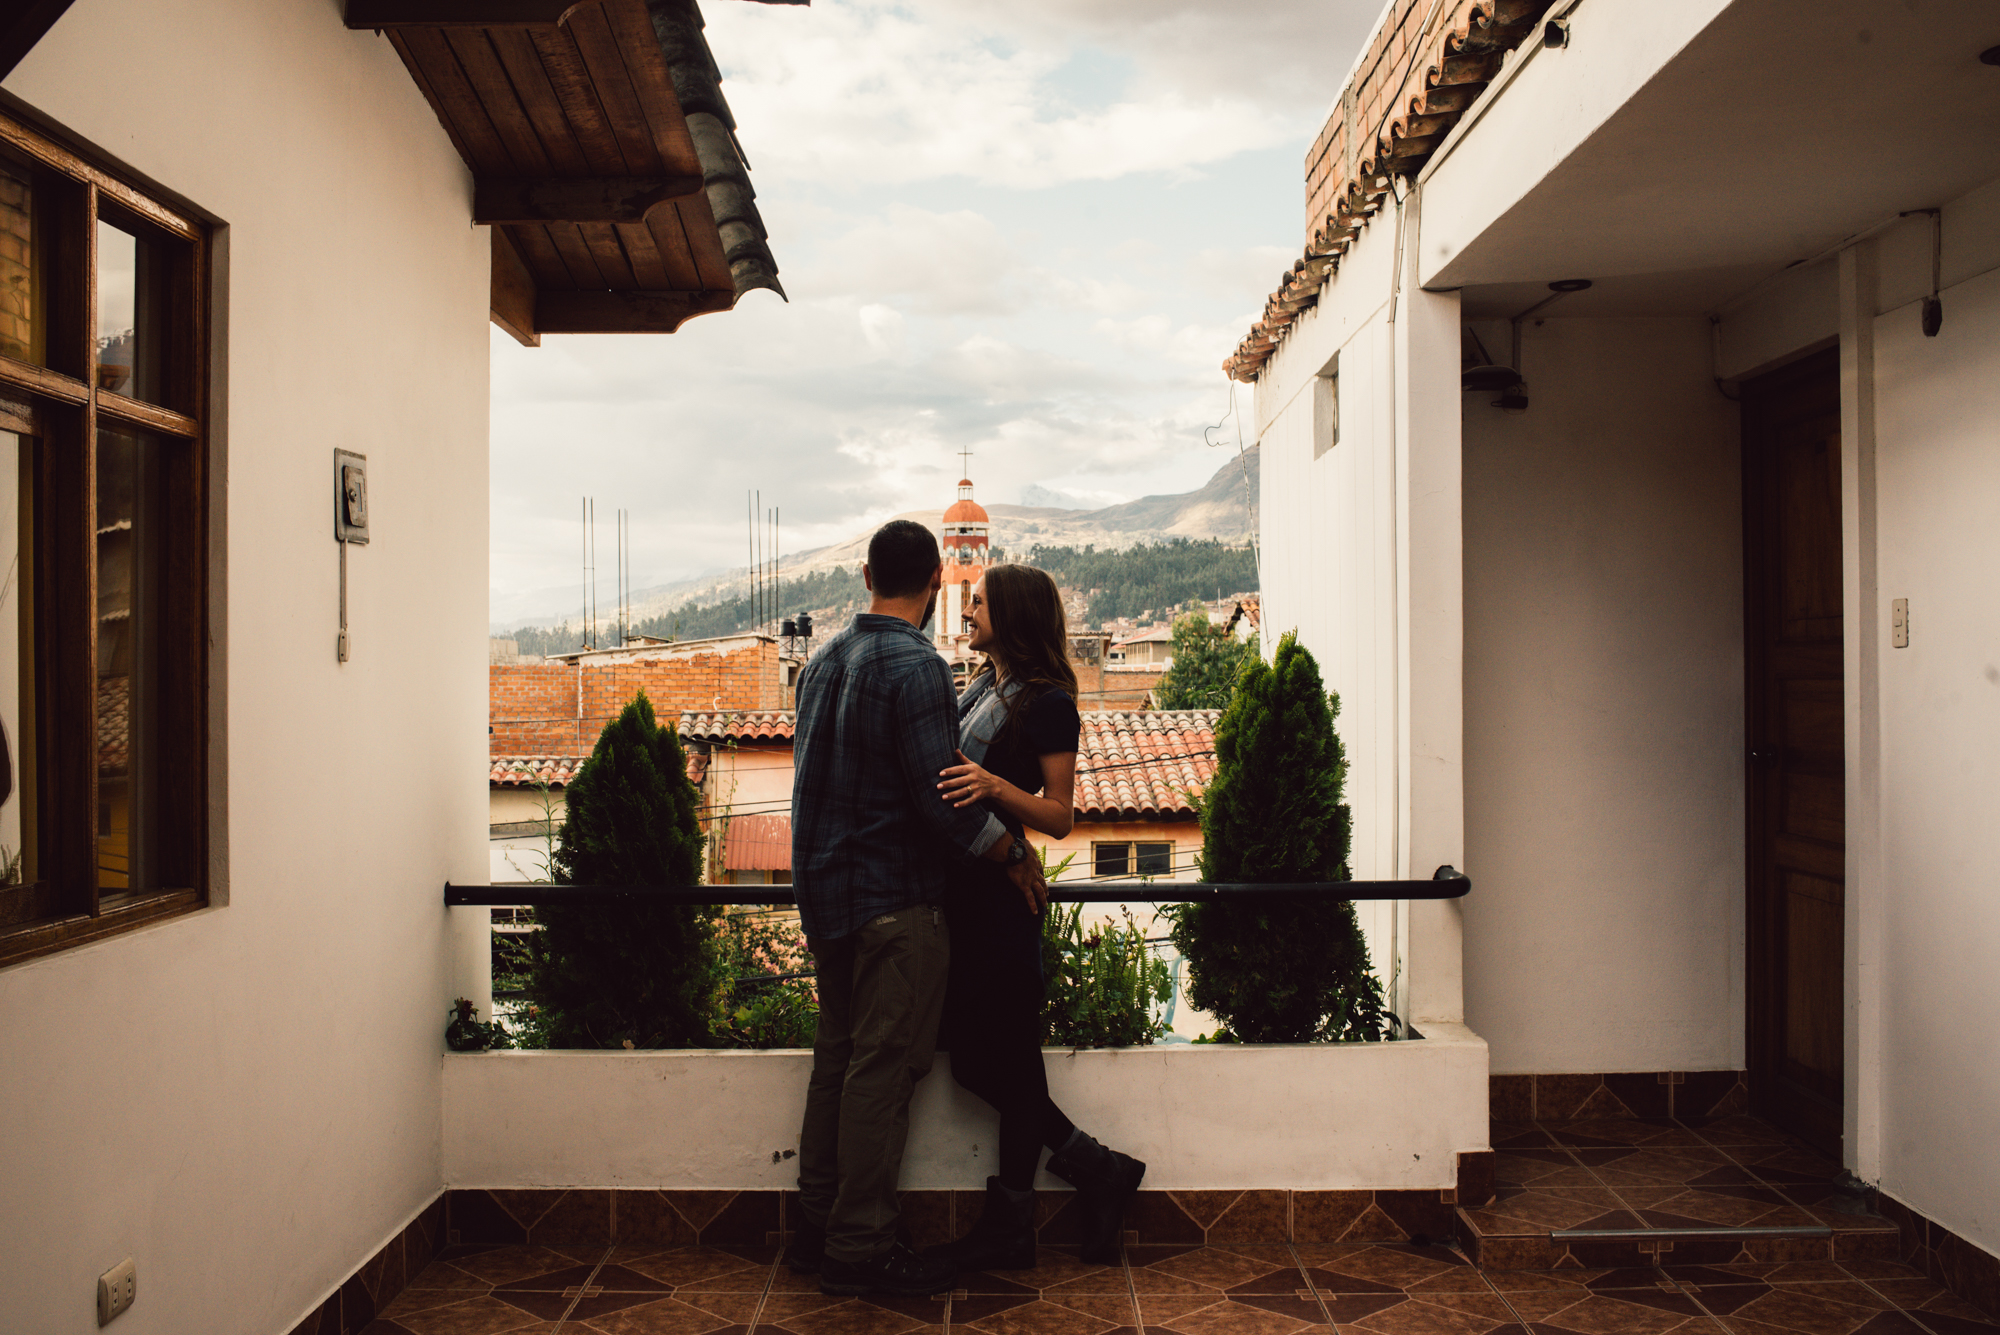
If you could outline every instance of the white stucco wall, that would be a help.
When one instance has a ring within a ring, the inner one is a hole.
[[[2000,1157],[1992,1152],[1991,1129],[2000,1111],[2000,1071],[1991,1036],[2000,1029],[2000,994],[1992,987],[1993,961],[2000,956],[2000,824],[1992,817],[2000,780],[2000,458],[1994,423],[2000,420],[2000,271],[1989,232],[1983,272],[1943,290],[1944,326],[1936,339],[1922,337],[1916,303],[1898,304],[1875,320],[1880,583],[1883,911],[1878,974],[1870,969],[1862,985],[1881,988],[1880,1096],[1882,1188],[1981,1246],[2000,1253]],[[1912,629],[1908,649],[1888,648],[1889,600],[1909,598]]]
[[[126,1255],[137,1262],[138,1303],[116,1326],[122,1335],[267,1335],[287,1329],[440,1189],[439,1038],[452,992],[479,969],[440,903],[445,879],[482,880],[487,516],[487,240],[469,221],[469,179],[433,115],[385,40],[342,28],[338,4],[225,0],[79,0],[6,82],[7,91],[227,221],[226,478],[227,601],[217,620],[218,699],[226,713],[226,842],[217,848],[217,908],[0,973],[0,1117],[11,1150],[0,1162],[0,1330],[57,1335],[95,1331],[94,1278]],[[328,529],[333,447],[369,456],[373,543],[350,553],[351,662],[335,664],[337,552]]]
[[[1485,1045],[1461,1027],[1439,1026],[1422,1041],[1352,1045],[1150,1047],[1091,1051],[1050,1050],[1047,1065],[1052,1098],[1093,1136],[1148,1162],[1148,1189],[1408,1189],[1455,1186],[1457,1152],[1487,1148]],[[530,1187],[790,1189],[797,1183],[796,1151],[811,1060],[810,1052],[518,1052],[444,1056],[446,1180],[451,1187]],[[948,1055],[940,1054],[931,1073],[917,1085],[902,1181],[905,1189],[978,1189],[993,1169],[997,1115],[951,1081]],[[1044,1171],[1039,1186],[1064,1186]]]
[[[1467,862],[1478,888],[1465,902],[1467,1022],[1491,1043],[1495,1073],[1733,1069],[1742,1066],[1743,819],[1740,498],[1737,409],[1712,383],[1707,321],[1553,319],[1525,328],[1523,358],[1532,403],[1521,415],[1491,408],[1491,394],[1464,395]],[[1481,337],[1505,340],[1504,323]]]

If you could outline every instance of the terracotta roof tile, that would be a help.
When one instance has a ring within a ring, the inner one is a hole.
[[[1439,0],[1422,19],[1416,6],[1392,7],[1368,45],[1371,58],[1362,62],[1307,159],[1309,204],[1318,216],[1303,256],[1282,277],[1259,320],[1222,365],[1230,379],[1253,382],[1300,313],[1317,304],[1323,284],[1331,277],[1355,236],[1380,209],[1396,175],[1413,179],[1500,69],[1505,54],[1522,45],[1554,0]],[[1423,31],[1405,34],[1405,23],[1418,23]],[[1355,144],[1346,143],[1351,125]]]
[[[588,756],[500,756],[490,760],[489,785],[494,788],[534,788],[545,782],[549,788],[566,787]]]
[[[128,771],[130,759],[130,678],[126,676],[100,677],[97,685],[96,702],[98,749],[98,771],[100,775],[122,775]]]
[[[682,739],[709,742],[752,741],[790,741],[793,736],[795,713],[788,710],[685,712],[680,716],[679,731]]]
[[[1193,818],[1195,811],[1191,797],[1201,794],[1214,772],[1216,710],[1084,712],[1074,808],[1084,820],[1139,819],[1149,817]]]

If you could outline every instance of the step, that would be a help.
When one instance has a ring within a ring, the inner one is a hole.
[[[1805,1221],[1739,1226],[1702,1224],[1698,1221],[1655,1222],[1644,1217],[1664,1212],[1614,1209],[1570,1227],[1551,1227],[1547,1221],[1508,1215],[1508,1206],[1529,1206],[1522,1213],[1544,1214],[1548,1203],[1525,1200],[1535,1193],[1503,1192],[1484,1207],[1457,1207],[1458,1238],[1469,1258],[1482,1268],[1502,1270],[1615,1269],[1673,1264],[1715,1265],[1736,1262],[1897,1259],[1901,1240],[1894,1224],[1876,1215],[1844,1214],[1835,1222]]]

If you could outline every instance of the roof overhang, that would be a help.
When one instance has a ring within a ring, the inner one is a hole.
[[[473,222],[492,226],[492,319],[520,341],[535,346],[543,333],[670,333],[694,315],[731,309],[740,296],[759,287],[783,294],[695,0],[346,0],[347,27],[379,30],[393,44],[474,176]]]
[[[1892,12],[1873,0],[1702,0],[1613,12],[1594,24],[1588,5],[1578,10],[1568,48],[1524,51],[1531,59],[1494,88],[1424,173],[1419,277],[1428,289],[1460,288],[1467,315],[1511,313],[1546,297],[1551,279],[1590,278],[1594,287],[1564,299],[1564,315],[1709,313],[1765,278],[1911,210],[1942,206],[2000,173],[2000,69],[1980,63],[1980,53],[2000,41],[2000,13],[1986,2],[1932,3],[1913,13]],[[1654,31],[1679,22],[1689,31]]]

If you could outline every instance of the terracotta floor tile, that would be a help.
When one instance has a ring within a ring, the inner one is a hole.
[[[1351,1322],[1353,1330],[1370,1332],[1374,1335],[1495,1335],[1500,1332],[1517,1335],[1520,1330],[1511,1313],[1503,1310],[1501,1315],[1460,1309],[1414,1295],[1401,1303]]]
[[[949,1303],[924,1299],[912,1300],[884,1297],[876,1298],[847,1298],[834,1304],[773,1321],[767,1313],[756,1330],[771,1335],[908,1335],[912,1332],[925,1332],[932,1335],[943,1330]]]
[[[1107,1320],[1102,1316],[1067,1305],[1037,1299],[986,1315],[974,1315],[963,1321],[953,1318],[953,1330],[962,1328],[982,1332],[986,1335],[1104,1335],[1121,1326],[1129,1326],[1134,1318],[1129,1298],[1116,1319]]]
[[[488,1296],[479,1296],[446,1306],[395,1318],[395,1324],[414,1335],[511,1335],[515,1332],[553,1330],[553,1324],[516,1306]]]
[[[1134,1256],[1131,1268],[1133,1286],[1142,1292],[1155,1282],[1145,1276],[1160,1276],[1195,1286],[1199,1290],[1234,1294],[1265,1293],[1291,1294],[1303,1284],[1301,1273],[1288,1248],[1239,1248],[1211,1246],[1191,1250],[1146,1264]]]
[[[1608,1118],[1563,1122],[1544,1122],[1539,1126],[1556,1144],[1594,1147],[1623,1146],[1681,1147],[1706,1145],[1695,1133],[1669,1119],[1613,1119]]]
[[[1319,1289],[1315,1294],[1336,1326],[1347,1326],[1394,1306],[1410,1301],[1410,1297],[1399,1290],[1375,1293],[1334,1293]]]
[[[1295,1302],[1296,1312],[1281,1311],[1235,1299],[1223,1299],[1211,1302],[1156,1323],[1149,1315],[1144,1328],[1148,1335],[1171,1332],[1175,1335],[1297,1335],[1302,1332],[1331,1330],[1316,1303]]]
[[[748,1325],[727,1322],[668,1298],[653,1300],[606,1315],[568,1318],[561,1327],[565,1335],[729,1335],[733,1332],[748,1332]]]
[[[1483,1272],[1483,1277],[1499,1292],[1510,1295],[1521,1292],[1585,1292],[1592,1280],[1614,1272],[1606,1270],[1586,1269],[1567,1269],[1559,1271],[1512,1271],[1496,1270]]]
[[[1593,1219],[1622,1212],[1623,1202],[1606,1187],[1564,1188],[1502,1189],[1488,1206],[1460,1211],[1483,1236],[1526,1236],[1545,1235],[1552,1229],[1586,1227]]]
[[[1370,1292],[1374,1285],[1407,1292],[1454,1291],[1470,1288],[1479,1275],[1463,1254],[1444,1247],[1379,1244],[1328,1256],[1305,1246],[1295,1248],[1310,1272],[1316,1272],[1312,1286],[1337,1292]]]
[[[450,1259],[450,1264],[489,1284],[498,1285],[576,1269],[578,1264],[574,1259],[550,1248],[535,1246],[501,1246]],[[609,1248],[599,1248],[599,1255]]]
[[[1820,1291],[1833,1286],[1806,1284],[1777,1286],[1726,1313],[1728,1318],[1735,1321],[1749,1321],[1807,1335],[1851,1335],[1878,1313],[1875,1307],[1859,1305],[1825,1295]],[[1703,1305],[1714,1311],[1726,1290],[1716,1290],[1700,1295]]]
[[[1560,1310],[1546,1315],[1524,1313],[1534,1330],[1571,1332],[1575,1335],[1664,1335],[1689,1327],[1699,1331],[1714,1331],[1710,1317],[1687,1295],[1654,1294],[1641,1301],[1642,1289],[1590,1294]],[[1509,1301],[1520,1307],[1524,1297],[1509,1294]]]

